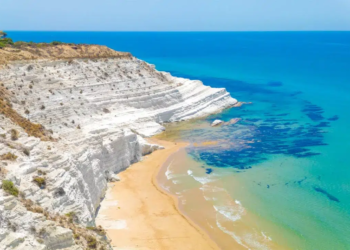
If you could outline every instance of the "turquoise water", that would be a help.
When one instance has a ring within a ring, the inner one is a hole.
[[[8,32],[9,36],[17,40],[23,40],[36,42],[58,40],[68,42],[103,44],[117,50],[128,51],[138,57],[156,65],[158,70],[170,71],[173,75],[202,80],[207,85],[214,87],[224,87],[238,100],[252,103],[211,116],[199,123],[210,124],[215,118],[227,121],[232,118],[243,118],[238,124],[214,128],[198,126],[181,132],[180,137],[192,142],[211,141],[220,141],[220,146],[188,148],[188,154],[206,168],[195,169],[197,177],[214,178],[224,178],[223,172],[232,177],[235,182],[226,181],[221,184],[231,196],[242,204],[246,210],[263,219],[262,228],[266,227],[266,231],[273,240],[282,245],[287,245],[293,249],[350,249],[350,163],[349,159],[350,147],[350,32],[270,32],[212,33],[141,33],[75,32]]]

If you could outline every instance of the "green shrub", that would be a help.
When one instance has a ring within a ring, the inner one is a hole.
[[[51,45],[59,45],[64,43],[57,41],[53,41],[52,43],[51,41]]]
[[[18,197],[19,191],[14,185],[12,181],[7,180],[3,180],[2,183],[2,187],[5,192],[14,196]]]
[[[72,223],[74,222],[74,219],[76,219],[76,215],[75,212],[70,212],[66,214],[65,215],[69,218],[69,222]]]
[[[75,212],[70,212],[64,215],[68,216],[66,217],[74,217],[75,216]]]
[[[10,38],[1,38],[1,31],[0,34],[0,47],[2,48],[8,45],[14,45],[13,40]]]
[[[95,237],[89,235],[89,236],[86,237],[88,247],[92,249],[96,249],[97,245],[97,242]]]
[[[3,42],[3,43],[13,45],[14,43],[12,39],[10,38],[4,38],[0,40]]]
[[[37,177],[33,177],[33,181],[41,188],[46,186],[46,182],[45,178],[36,176]]]
[[[95,232],[100,235],[106,235],[106,232],[105,231],[101,226],[97,227],[88,226],[87,228],[86,226],[86,229],[91,230]]]

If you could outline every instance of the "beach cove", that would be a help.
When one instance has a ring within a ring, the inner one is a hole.
[[[215,250],[219,249],[215,243],[197,226],[179,211],[176,197],[170,195],[163,191],[157,182],[156,177],[164,164],[167,164],[173,155],[182,150],[189,144],[185,143],[178,143],[162,141],[155,139],[147,140],[152,143],[156,143],[166,148],[154,152],[146,157],[140,162],[134,164],[118,175],[121,180],[110,185],[105,198],[102,202],[96,221],[96,223],[106,229],[112,245],[116,249],[151,249],[158,250],[183,249],[190,250],[192,249]],[[238,245],[233,249],[242,249]]]

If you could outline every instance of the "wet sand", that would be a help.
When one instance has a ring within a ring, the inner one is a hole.
[[[163,145],[165,149],[157,151],[146,157],[140,162],[134,164],[126,170],[119,174],[121,181],[113,183],[108,190],[105,198],[101,204],[101,208],[96,220],[97,224],[102,226],[106,229],[108,236],[111,240],[114,249],[126,249],[179,250],[215,250],[220,248],[198,227],[179,212],[176,198],[164,192],[156,183],[156,177],[161,167],[171,155],[187,145],[186,143],[174,143],[151,139],[153,143],[157,143]]]
[[[178,151],[170,156],[160,170],[157,176],[157,183],[169,190],[171,194],[176,194],[178,201],[178,207],[181,213],[185,215],[198,226],[217,243],[218,247],[223,250],[264,249],[277,250],[287,249],[278,245],[269,238],[269,233],[258,230],[259,226],[258,223],[262,221],[257,215],[247,211],[239,201],[232,197],[232,191],[237,190],[244,184],[233,178],[232,172],[228,172],[224,173],[219,170],[226,171],[228,170],[217,168],[214,170],[214,174],[205,173],[206,169],[201,162],[197,162],[196,160],[189,156],[186,150],[182,148]],[[231,191],[228,192],[228,187]]]

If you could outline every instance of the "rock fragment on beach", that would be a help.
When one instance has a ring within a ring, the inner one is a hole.
[[[115,182],[120,181],[120,177],[118,175],[114,174],[113,173],[109,179],[110,182]]]

